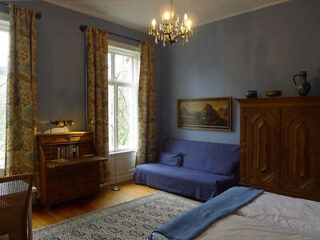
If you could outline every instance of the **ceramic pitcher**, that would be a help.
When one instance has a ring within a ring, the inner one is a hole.
[[[301,72],[294,75],[293,78],[293,82],[295,85],[297,91],[300,97],[301,96],[307,96],[311,88],[311,86],[309,82],[307,80],[307,72],[305,71],[301,71]]]

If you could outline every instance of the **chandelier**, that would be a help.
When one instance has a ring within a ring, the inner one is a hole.
[[[180,39],[185,40],[185,42],[189,42],[189,38],[193,33],[191,29],[191,25],[192,23],[187,14],[185,12],[183,21],[180,21],[180,19],[177,15],[173,8],[173,0],[171,0],[171,8],[170,12],[166,11],[162,16],[162,22],[157,28],[157,24],[156,19],[153,19],[151,24],[151,28],[149,31],[149,35],[151,35],[155,37],[155,42],[157,45],[158,41],[162,41],[163,46],[166,46],[167,41],[173,45]]]

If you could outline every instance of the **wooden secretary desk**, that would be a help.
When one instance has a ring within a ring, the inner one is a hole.
[[[320,200],[320,97],[282,97],[274,98],[239,99],[241,115],[240,152],[240,184],[265,189],[272,192],[317,200]]]
[[[97,193],[99,192],[99,166],[100,162],[106,161],[108,158],[96,156],[92,132],[69,132],[65,133],[43,134],[37,134],[38,154],[40,162],[40,180],[41,202],[45,207],[58,203]]]

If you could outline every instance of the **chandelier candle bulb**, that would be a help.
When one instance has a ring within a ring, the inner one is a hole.
[[[170,19],[170,13],[169,12],[165,12],[163,16],[164,20],[167,21]]]
[[[192,24],[191,20],[188,20],[186,24],[189,31],[191,28],[191,24]]]
[[[156,20],[154,18],[152,21],[152,29],[155,30],[156,24]]]
[[[180,39],[186,41],[184,42],[188,42],[189,38],[189,36],[193,36],[192,28],[191,30],[192,23],[187,14],[185,12],[184,16],[183,21],[180,22],[180,19],[173,8],[173,0],[171,0],[171,11],[166,11],[162,16],[162,23],[159,24],[158,28],[156,24],[156,19],[153,19],[151,24],[151,28],[149,32],[149,34],[153,36],[155,38],[155,42],[157,45],[158,41],[158,40],[162,41],[162,45],[166,47],[166,42],[170,42],[170,44],[174,44]]]

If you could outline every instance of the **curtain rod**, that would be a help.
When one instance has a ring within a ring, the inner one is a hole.
[[[108,32],[108,34],[123,38],[133,41],[135,41],[140,43],[143,41],[133,38],[118,34],[119,33]],[[79,27],[82,32],[85,32],[88,26],[86,25],[80,25],[80,27]]]
[[[37,11],[35,16],[37,20],[38,19],[41,19],[42,15],[42,13]],[[8,6],[9,4],[10,3],[4,2],[0,2],[0,4]]]

